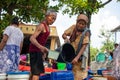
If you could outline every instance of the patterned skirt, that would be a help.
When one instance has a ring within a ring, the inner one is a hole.
[[[20,47],[19,47],[15,45],[6,45],[2,51],[0,51],[0,73],[3,73],[11,71],[17,71],[18,69],[19,62],[20,52]]]

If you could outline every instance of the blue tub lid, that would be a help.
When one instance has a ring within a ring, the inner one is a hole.
[[[17,71],[15,72],[8,72],[6,73],[11,75],[14,74],[30,74],[30,72],[26,71]]]

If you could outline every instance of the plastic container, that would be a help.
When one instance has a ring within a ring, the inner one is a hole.
[[[67,63],[66,67],[68,71],[69,70],[72,70],[72,66],[73,68],[72,63]]]
[[[8,72],[7,74],[8,76],[7,75],[7,80],[29,80],[29,76],[30,72],[25,71],[23,72]]]
[[[39,80],[52,80],[50,78],[50,74],[47,74],[40,76]]]
[[[91,79],[96,80],[109,80],[107,78],[103,77],[94,77]]]
[[[66,63],[62,63],[58,62],[57,65],[57,69],[60,70],[65,70],[66,66]]]
[[[102,69],[97,70],[97,74],[100,75],[102,75],[102,71],[107,70],[104,68],[100,68]]]
[[[30,55],[31,54],[27,53],[27,62],[30,63]]]
[[[75,51],[73,47],[70,43],[66,43],[64,44],[59,48],[55,50],[61,53],[60,54],[57,60],[57,62],[59,62],[70,63],[75,57],[76,56]]]
[[[25,54],[21,54],[23,55],[20,55],[20,59],[24,61],[26,61],[27,58]]]
[[[112,70],[104,70],[103,72],[102,70],[102,75],[105,76],[113,75],[112,74]]]
[[[7,73],[0,73],[0,80],[6,80],[7,79],[6,74]]]
[[[74,77],[72,71],[59,71],[57,72],[52,72],[51,75],[51,80],[74,80]]]
[[[106,57],[105,53],[99,52],[96,57],[96,62],[105,62],[106,58]]]
[[[57,60],[60,53],[56,51],[50,50],[49,49],[48,58],[52,59]]]

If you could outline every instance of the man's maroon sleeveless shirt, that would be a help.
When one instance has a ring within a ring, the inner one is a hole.
[[[44,26],[46,30],[46,32],[42,33],[40,33],[38,37],[36,39],[40,45],[45,46],[45,45],[47,41],[47,39],[50,33],[47,29],[47,25],[43,22],[44,23],[40,23],[45,25]],[[29,50],[29,52],[41,52],[41,50],[34,45],[35,44],[30,43]]]

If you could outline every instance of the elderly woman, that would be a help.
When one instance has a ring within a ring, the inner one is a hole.
[[[0,72],[16,71],[18,71],[19,60],[20,54],[22,48],[24,35],[23,34],[23,33],[18,26],[19,26],[19,24],[18,17],[14,17],[11,22],[9,26],[7,26],[3,33],[3,37],[0,44]]]

